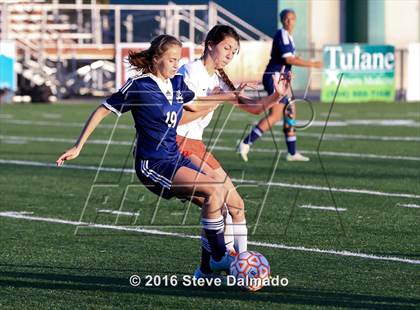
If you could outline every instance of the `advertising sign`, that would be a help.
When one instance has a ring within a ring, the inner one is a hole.
[[[16,77],[14,69],[16,51],[15,46],[15,41],[0,41],[0,89],[6,88],[12,90],[16,90]]]
[[[321,97],[321,101],[330,103],[335,95],[340,75],[343,74],[341,84],[337,94],[336,102],[343,102],[394,101],[395,97],[395,55],[393,46],[385,45],[343,44],[345,45],[329,45],[324,47],[323,56],[324,65]]]

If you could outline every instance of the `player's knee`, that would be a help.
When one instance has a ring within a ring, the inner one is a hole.
[[[234,220],[237,222],[242,220],[245,219],[245,204],[243,200],[237,192],[234,193],[237,193],[233,195],[232,199],[229,200],[229,206],[228,204],[229,212]]]
[[[207,189],[207,198],[209,202],[217,208],[221,208],[225,199],[226,193],[226,192],[223,187],[215,186],[209,186]]]
[[[278,122],[282,119],[282,116],[278,113],[274,113],[270,114],[268,118],[270,123],[270,124],[274,124]]]

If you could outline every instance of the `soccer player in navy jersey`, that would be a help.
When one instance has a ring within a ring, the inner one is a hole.
[[[176,130],[184,109],[196,112],[206,109],[228,99],[236,100],[236,96],[224,94],[212,96],[213,101],[208,108],[201,104],[200,98],[196,98],[197,102],[189,108],[187,103],[193,100],[195,95],[184,82],[182,75],[176,74],[181,53],[181,41],[169,35],[161,35],[153,40],[149,49],[137,53],[129,52],[129,63],[138,70],[140,74],[130,79],[116,92],[94,111],[87,121],[75,145],[60,156],[56,162],[59,167],[67,160],[72,160],[78,156],[89,136],[103,119],[112,112],[118,115],[130,111],[133,117],[137,134],[137,140],[135,158],[135,168],[138,178],[151,191],[167,199],[174,197],[190,199],[194,197],[201,197],[204,201],[201,214],[204,232],[211,248],[211,266],[214,271],[224,270],[228,269],[233,258],[226,250],[224,238],[224,221],[221,212],[227,193],[222,184],[204,173],[188,159],[179,152],[176,141]]]
[[[264,88],[268,94],[274,93],[272,74],[282,72],[287,73],[291,71],[292,65],[303,67],[321,68],[323,64],[319,61],[310,61],[302,59],[295,55],[295,45],[293,39],[292,34],[296,21],[296,15],[294,11],[290,9],[283,9],[280,14],[280,18],[283,28],[278,30],[274,36],[273,41],[270,60],[263,76],[263,82]],[[283,114],[285,114],[283,121],[283,130],[285,137],[288,152],[287,161],[309,161],[309,158],[304,156],[297,152],[296,148],[295,115],[296,111],[291,108],[283,113],[284,108],[289,99],[288,97],[284,97],[280,102],[284,104],[275,105],[270,109],[270,113],[265,118],[261,119],[257,125],[253,128],[251,132],[240,144],[238,150],[244,161],[248,161],[248,155],[251,145],[282,118]]]

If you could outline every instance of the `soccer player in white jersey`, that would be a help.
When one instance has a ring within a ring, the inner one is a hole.
[[[181,41],[169,35],[161,35],[153,40],[149,49],[136,53],[130,51],[129,62],[139,71],[139,75],[128,80],[119,91],[115,93],[94,111],[87,121],[75,145],[60,156],[56,162],[58,166],[63,165],[64,161],[75,159],[80,153],[88,138],[102,120],[112,112],[119,116],[123,113],[130,111],[133,117],[137,134],[137,142],[135,156],[135,169],[138,177],[143,184],[154,193],[166,199],[177,197],[181,199],[189,199],[196,197],[203,200],[201,217],[204,231],[211,253],[211,266],[213,270],[223,270],[228,269],[233,258],[226,249],[224,237],[224,220],[221,212],[227,193],[224,186],[205,174],[201,169],[180,153],[176,141],[176,131],[184,109],[188,109],[187,103],[192,101],[196,96],[186,85],[182,75],[176,74],[181,53]],[[189,110],[200,111],[200,98],[196,98],[197,102]],[[215,96],[211,99],[225,98],[230,96],[222,95]],[[236,101],[235,95],[229,98]]]
[[[212,119],[213,111],[202,111],[198,113],[190,113],[186,110],[177,131],[177,140],[180,150],[198,166],[204,167],[206,173],[216,179],[223,184],[228,192],[226,203],[229,212],[226,213],[225,239],[228,249],[239,253],[247,250],[247,229],[243,201],[229,177],[215,157],[208,151],[202,140],[203,132]],[[181,67],[179,71],[184,77],[185,82],[198,96],[208,96],[216,87],[228,93],[236,90],[223,69],[233,58],[239,49],[239,36],[232,27],[224,25],[217,25],[208,32],[205,41],[205,49],[202,57]],[[246,98],[241,94],[238,98],[240,102],[235,105],[249,113],[259,114],[278,102],[286,93],[287,84],[279,84],[277,80],[273,82],[275,91],[270,95],[257,101]],[[209,263],[211,252],[206,236],[202,236],[202,255],[201,264],[194,274],[198,278],[211,276],[211,271]],[[194,202],[200,205],[200,200]],[[213,171],[206,170],[206,167]]]
[[[271,57],[263,76],[263,82],[264,88],[269,94],[274,91],[273,84],[271,77],[274,73],[282,71],[286,73],[291,71],[292,65],[303,67],[321,68],[323,64],[319,61],[307,61],[295,55],[295,47],[292,34],[296,21],[296,15],[294,11],[290,9],[281,10],[280,17],[283,28],[278,30],[273,39]],[[309,158],[302,155],[297,151],[296,144],[295,119],[296,111],[290,108],[283,113],[284,108],[289,99],[288,97],[284,97],[279,105],[274,105],[270,110],[270,114],[263,118],[241,142],[238,149],[239,152],[244,161],[248,161],[248,155],[251,145],[256,141],[267,131],[278,122],[282,119],[284,113],[285,115],[283,122],[283,130],[285,137],[288,153],[286,157],[287,161],[309,161]]]

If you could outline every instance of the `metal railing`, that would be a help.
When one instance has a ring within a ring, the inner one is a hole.
[[[64,70],[63,61],[68,60],[81,60],[113,59],[115,48],[119,43],[129,43],[150,41],[152,37],[164,33],[174,35],[182,40],[199,44],[203,41],[208,30],[218,23],[222,23],[232,25],[244,40],[271,40],[268,36],[251,25],[212,1],[204,5],[179,5],[171,2],[166,5],[114,5],[96,4],[95,0],[88,4],[84,4],[82,0],[74,0],[74,3],[60,3],[60,0],[25,0],[21,1],[13,0],[3,0],[0,6],[0,39],[6,40],[11,39],[16,40],[20,65],[20,74],[25,73],[25,77],[37,76],[37,81],[49,81],[53,88],[59,90],[66,73],[60,71]],[[47,70],[50,65],[56,70],[52,77],[51,70]],[[39,64],[37,69],[34,65],[35,61]]]

